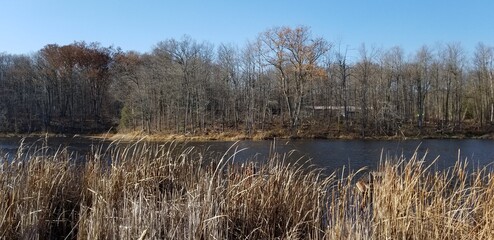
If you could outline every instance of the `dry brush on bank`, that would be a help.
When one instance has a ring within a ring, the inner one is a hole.
[[[465,239],[493,239],[494,191],[494,175],[485,169],[469,172],[462,161],[446,172],[434,172],[417,156],[407,159],[384,160],[374,174],[363,175],[374,179],[364,195],[354,186],[362,172],[324,175],[321,170],[302,164],[288,163],[283,155],[274,155],[265,163],[259,165],[249,164],[241,166],[234,162],[232,154],[215,157],[205,152],[199,153],[190,148],[171,143],[161,145],[142,143],[96,150],[82,163],[71,160],[72,156],[65,150],[50,152],[43,150],[20,150],[16,156],[2,158],[0,173],[0,238],[5,239]]]

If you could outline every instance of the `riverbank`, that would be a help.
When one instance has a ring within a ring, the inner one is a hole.
[[[287,131],[260,131],[252,134],[248,134],[241,132],[230,131],[213,133],[199,134],[194,134],[154,133],[148,134],[144,132],[116,133],[110,133],[91,135],[89,137],[104,139],[130,141],[144,139],[152,141],[221,141],[256,140],[291,139],[317,139],[340,140],[395,140],[428,139],[494,139],[494,132],[473,132],[469,131],[455,132],[428,132],[420,134],[415,132],[392,135],[373,135],[363,136],[358,133],[341,133],[327,132],[321,133],[307,132],[300,132],[296,134],[292,134]]]
[[[209,131],[193,133],[180,134],[168,132],[158,133],[148,133],[143,131],[123,132],[111,132],[91,134],[48,133],[26,133],[22,134],[8,133],[0,133],[0,137],[35,137],[39,138],[50,137],[85,137],[89,138],[126,141],[131,141],[144,139],[151,141],[159,141],[163,142],[172,141],[227,141],[250,140],[296,139],[317,139],[360,140],[364,139],[371,140],[396,140],[421,139],[494,139],[494,128],[493,126],[480,129],[474,126],[469,126],[459,130],[439,131],[433,128],[424,128],[421,132],[413,128],[404,129],[398,133],[392,135],[372,133],[363,133],[356,130],[344,131],[333,128],[322,128],[312,127],[298,130],[295,134],[285,129],[281,128],[271,130],[257,131],[250,133],[242,131],[229,130],[221,131]]]
[[[75,164],[63,150],[51,155],[18,155],[12,162],[0,161],[0,239],[413,239],[494,239],[491,217],[494,212],[494,180],[490,171],[483,169],[468,173],[465,163],[459,162],[448,172],[433,172],[416,154],[408,159],[383,159],[379,168],[372,172],[362,169],[357,172],[322,175],[319,169],[284,163],[282,156],[275,155],[265,164],[238,165],[225,158],[205,159],[200,154],[174,147],[171,142],[168,147],[145,145],[134,148],[125,147],[119,151],[111,151],[113,162],[110,167],[97,151],[89,155],[85,165]]]

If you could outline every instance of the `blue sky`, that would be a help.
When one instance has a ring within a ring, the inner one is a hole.
[[[467,52],[472,52],[478,42],[494,46],[494,0],[469,1],[455,0],[417,0],[399,1],[384,0],[366,1],[349,0],[329,1],[262,0],[226,1],[212,0],[206,1],[110,0],[0,0],[0,52],[19,54],[35,52],[47,44],[54,43],[62,45],[76,41],[99,42],[104,46],[112,45],[123,49],[144,52],[150,51],[157,42],[171,38],[179,39],[186,34],[199,41],[207,41],[217,45],[221,43],[232,43],[241,47],[249,40],[254,40],[259,33],[274,26],[296,26],[303,25],[311,27],[313,35],[323,37],[329,41],[355,50],[364,42],[366,46],[386,49],[395,46],[402,46],[407,53],[414,52],[425,43],[433,47],[439,43],[460,42]]]

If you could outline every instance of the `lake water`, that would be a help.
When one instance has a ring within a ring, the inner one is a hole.
[[[468,161],[470,166],[477,167],[491,166],[494,161],[494,140],[466,139],[462,140],[456,139],[427,139],[423,140],[293,140],[259,141],[222,142],[190,142],[185,145],[193,147],[196,151],[207,154],[211,157],[219,157],[231,147],[228,156],[237,151],[232,160],[238,162],[251,161],[264,162],[273,151],[286,156],[286,161],[293,162],[299,160],[304,162],[310,159],[310,163],[325,169],[329,172],[343,168],[358,169],[366,166],[372,169],[378,166],[381,156],[395,157],[403,155],[408,158],[416,151],[422,157],[426,153],[426,161],[431,161],[438,157],[435,167],[440,170],[453,166],[458,159]],[[82,155],[91,152],[91,148],[102,144],[106,146],[110,142],[80,137],[65,137],[59,138],[55,137],[46,139],[48,145],[52,150],[61,147],[66,147],[72,152]],[[11,156],[17,152],[21,138],[0,138],[0,151],[5,156]],[[43,145],[43,139],[35,138],[25,138],[23,145],[29,148],[39,147]]]

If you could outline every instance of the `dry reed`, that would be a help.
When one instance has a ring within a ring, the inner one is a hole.
[[[287,163],[283,155],[274,155],[265,163],[258,166],[252,163],[242,166],[234,163],[235,149],[230,149],[228,154],[211,159],[205,157],[208,153],[199,153],[182,145],[170,143],[160,145],[138,142],[132,145],[120,146],[113,144],[107,149],[96,149],[82,162],[73,161],[67,150],[49,152],[43,148],[38,150],[22,147],[16,156],[2,158],[0,172],[0,239],[466,239],[494,239],[494,180],[492,172],[482,169],[468,172],[467,163],[458,161],[454,168],[440,172],[434,171],[417,154],[409,159],[384,159],[377,170],[365,175],[372,184],[364,194],[354,186],[357,179],[365,170],[354,173],[324,175],[321,170],[302,164]]]

